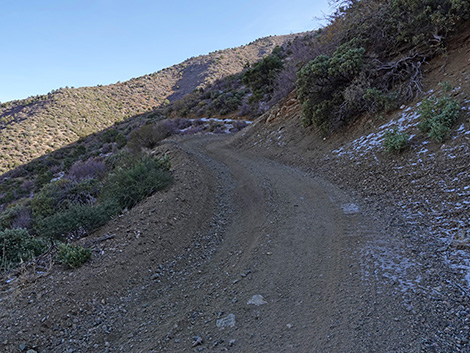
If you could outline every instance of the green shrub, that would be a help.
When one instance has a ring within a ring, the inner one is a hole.
[[[117,204],[110,202],[106,202],[95,206],[75,204],[64,210],[43,218],[36,219],[36,231],[40,236],[60,239],[66,237],[71,238],[84,236],[89,232],[104,224],[115,214],[120,210]]]
[[[393,130],[386,131],[384,135],[384,140],[383,144],[387,152],[394,153],[398,153],[402,151],[407,148],[409,142],[409,137],[406,133],[398,131],[395,127]]]
[[[149,156],[145,156],[133,165],[127,168],[117,168],[114,173],[110,174],[104,184],[100,198],[100,200],[104,200],[109,201],[113,200],[118,204],[121,209],[130,208],[140,201],[154,193],[154,192],[167,186],[171,181],[171,175],[168,170],[168,160],[154,158]]]
[[[366,101],[369,106],[368,110],[371,112],[376,113],[383,111],[390,112],[398,107],[398,93],[394,92],[386,94],[381,90],[374,87],[365,90],[362,98]]]
[[[23,261],[27,261],[36,256],[40,255],[45,249],[45,244],[40,239],[34,238],[24,229],[7,229],[3,231],[0,231],[0,254],[1,266],[4,270],[15,266]]]
[[[355,109],[351,103],[356,103],[351,99],[347,99],[346,89],[351,85],[361,69],[363,64],[364,48],[355,48],[352,41],[339,47],[335,52],[332,57],[325,55],[320,55],[306,65],[298,72],[297,87],[297,96],[302,105],[303,124],[307,126],[313,124],[318,127],[325,133],[332,128],[340,126],[349,120],[353,114]],[[350,95],[355,96],[358,94]]]
[[[21,202],[10,206],[6,208],[6,210],[0,213],[0,231],[7,229],[16,228],[28,228],[30,224],[31,220],[31,213],[27,202]]]
[[[115,139],[115,141],[117,144],[117,146],[119,149],[123,147],[127,144],[127,139],[122,133],[118,133],[118,134]]]
[[[22,207],[22,206],[18,205],[14,205],[7,208],[2,212],[0,214],[0,231],[2,231],[9,228],[13,228],[12,226],[15,219],[16,219],[17,215]]]
[[[132,154],[129,150],[125,149],[124,149],[122,150],[121,150],[116,153],[112,154],[105,159],[105,163],[110,171],[118,167],[124,167],[132,165],[135,161],[135,155]]]
[[[101,140],[104,143],[111,143],[115,142],[118,134],[118,131],[115,129],[109,129],[105,131],[104,131],[102,135]]]
[[[441,143],[447,139],[452,127],[458,118],[461,110],[460,103],[447,93],[444,96],[439,98],[435,97],[424,99],[421,104],[418,111],[421,117],[421,121],[418,126],[418,127],[422,132],[427,133],[427,136]],[[443,84],[445,90],[447,90],[445,84]]]
[[[59,244],[58,249],[57,257],[59,261],[67,265],[72,268],[77,268],[83,264],[91,258],[91,250],[87,249],[80,246],[76,246],[68,244]]]
[[[47,170],[37,176],[35,183],[35,189],[38,190],[42,187],[50,182],[53,177],[53,175],[51,171]]]
[[[56,210],[56,201],[58,197],[55,196],[58,192],[58,183],[52,183],[46,185],[36,194],[34,196],[31,201],[31,206],[32,212],[34,217],[44,217],[52,215]]]
[[[333,130],[351,121],[365,112],[376,113],[383,110],[393,110],[400,104],[416,97],[422,90],[422,69],[425,63],[445,50],[448,35],[464,25],[469,16],[470,6],[468,1],[458,0],[396,0],[384,1],[368,0],[358,1],[348,0],[342,2],[333,16],[330,24],[314,37],[312,54],[317,55],[298,72],[297,81],[297,94],[303,109],[303,125],[315,124],[323,130]],[[448,132],[442,125],[433,127],[432,135],[439,139]]]
[[[124,160],[117,161],[123,167],[116,167],[113,173],[109,175],[104,182],[100,196],[95,189],[99,184],[92,180],[85,180],[79,183],[64,180],[48,185],[32,201],[33,213],[36,217],[35,222],[35,229],[38,234],[44,237],[57,238],[66,238],[80,237],[106,223],[114,215],[118,213],[123,209],[132,207],[137,203],[170,183],[169,162],[168,158],[159,159],[146,156],[136,161],[123,156]],[[89,191],[91,186],[95,192],[91,197]],[[99,200],[97,204],[95,197]]]
[[[242,81],[243,83],[251,88],[253,94],[249,101],[256,102],[262,99],[264,95],[272,93],[274,86],[274,81],[277,75],[282,69],[284,65],[282,60],[284,56],[284,52],[281,47],[277,47],[273,50],[272,54],[257,62],[243,74]]]
[[[94,179],[86,179],[78,181],[74,181],[67,179],[61,179],[46,185],[32,198],[31,203],[32,214],[36,218],[43,218],[65,210],[73,205],[84,205],[94,203],[99,192],[99,183]]]

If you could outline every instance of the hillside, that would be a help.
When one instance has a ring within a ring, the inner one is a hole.
[[[291,35],[262,38],[241,47],[223,50],[188,59],[181,63],[154,73],[120,83],[103,86],[75,88],[61,88],[43,96],[38,96],[18,101],[7,102],[0,105],[0,149],[2,156],[0,160],[0,174],[44,154],[76,141],[80,138],[101,130],[127,118],[153,110],[161,105],[181,98],[195,89],[206,86],[224,77],[240,72],[245,66],[247,62],[254,63],[270,53],[276,46],[281,45],[294,37]]]

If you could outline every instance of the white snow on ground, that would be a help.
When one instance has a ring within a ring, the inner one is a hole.
[[[401,132],[417,126],[419,123],[419,114],[414,110],[407,108],[402,113],[398,119],[394,119],[378,128],[378,131],[371,133],[367,136],[363,136],[336,150],[331,152],[339,156],[347,155],[351,160],[359,156],[363,156],[367,154],[383,148],[384,134],[388,131],[396,128]],[[410,139],[415,136],[411,135]]]
[[[209,127],[211,123],[220,123],[224,125],[223,131],[222,132],[226,134],[232,133],[235,128],[237,124],[243,124],[243,122],[247,126],[253,123],[252,121],[244,120],[225,119],[211,118],[202,118],[198,119],[186,119],[192,123],[199,121],[203,123],[199,126],[201,129],[205,129]],[[178,133],[183,134],[187,133],[198,127],[194,125],[192,125],[186,128],[178,130]]]
[[[279,146],[285,146],[287,142],[283,141],[284,137],[283,133],[282,135],[282,130],[277,130],[279,131],[272,131],[266,138],[266,143],[270,144],[274,143],[278,145]],[[258,142],[261,142],[261,140],[259,141],[254,143],[255,146]]]
[[[413,304],[411,301],[412,293],[414,293],[422,280],[420,269],[421,264],[410,259],[401,253],[400,247],[392,248],[390,243],[378,240],[375,240],[368,243],[361,251],[361,259],[362,277],[363,281],[369,282],[371,277],[375,277],[376,281],[380,282],[382,280],[386,281],[394,285],[397,293],[402,297],[405,307],[409,310],[413,310]],[[368,264],[373,263],[373,268]],[[378,267],[381,271],[374,270]]]
[[[332,151],[333,154],[339,156],[345,156],[352,160],[360,156],[364,156],[368,154],[375,156],[374,151],[383,150],[384,133],[395,128],[399,131],[408,133],[410,141],[414,137],[417,132],[417,126],[420,121],[420,117],[418,110],[420,103],[418,103],[413,107],[408,107],[400,112],[396,118],[391,120],[387,123],[379,127],[377,131],[361,137],[353,141],[338,149]],[[466,129],[465,124],[463,124],[453,132],[452,140],[464,135],[470,135],[470,130]],[[463,103],[462,110],[466,111],[470,110],[470,100]]]
[[[436,239],[440,239],[446,251],[445,260],[451,268],[461,273],[468,290],[470,290],[470,220],[470,185],[454,186],[470,178],[470,171],[465,168],[452,179],[448,178],[444,174],[435,193],[448,193],[448,197],[444,198],[438,209],[431,209],[432,201],[424,200],[421,204],[427,212],[431,212],[431,219],[425,226],[431,235]],[[384,150],[383,144],[385,132],[395,128],[408,134],[411,141],[416,134],[422,136],[417,127],[420,121],[420,116],[418,112],[419,103],[413,106],[402,109],[395,118],[381,126],[374,132],[354,140],[337,149],[332,151],[330,157],[354,160],[359,164],[359,157],[367,158],[374,163],[379,163],[376,153]],[[414,283],[419,283],[420,277],[409,278],[409,270],[416,265],[394,252],[381,248],[379,244],[372,244],[364,250],[363,256],[373,256],[378,267],[382,269],[384,276],[397,283],[403,293],[414,288]],[[416,154],[409,159],[407,166],[400,166],[395,168],[396,170],[411,166],[418,168],[424,167],[426,160],[436,158],[436,154],[445,158],[452,159],[456,158],[457,153],[470,155],[470,143],[468,139],[470,128],[468,124],[463,123],[454,129],[449,140],[454,141],[450,147],[444,143],[438,152],[431,153],[427,146],[430,142],[425,141],[418,143],[413,140],[411,148]],[[410,212],[410,202],[397,205],[408,215],[409,223],[422,224],[423,217],[430,214],[423,215],[420,210],[414,213]],[[470,99],[462,103],[462,111],[467,114],[470,110]],[[466,250],[459,250],[451,245],[457,240]],[[419,185],[419,180],[412,180],[411,184]]]
[[[359,206],[353,203],[346,203],[348,204],[343,204],[342,203],[341,208],[344,214],[355,214],[360,212]]]

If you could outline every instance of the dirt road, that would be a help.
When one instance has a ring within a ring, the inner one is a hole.
[[[361,250],[371,238],[381,237],[373,223],[362,215],[359,207],[338,189],[322,180],[314,178],[296,169],[268,160],[248,155],[225,146],[223,140],[193,139],[182,142],[182,148],[199,159],[217,180],[219,194],[212,224],[220,242],[203,262],[201,257],[189,266],[184,255],[170,272],[162,271],[159,282],[146,289],[142,298],[130,312],[134,313],[146,307],[151,325],[135,326],[137,342],[122,332],[118,346],[124,351],[160,351],[181,352],[206,350],[244,352],[366,352],[417,351],[418,347],[410,330],[405,309],[399,299],[386,292],[379,293],[373,279],[364,277],[366,265],[361,257]],[[124,327],[126,332],[136,319],[132,313]],[[136,323],[146,323],[145,318]]]
[[[197,351],[273,352],[419,352],[419,344],[410,323],[416,313],[404,305],[402,295],[382,281],[372,254],[364,250],[373,242],[387,237],[379,231],[380,225],[362,210],[361,204],[327,182],[294,168],[232,148],[226,144],[226,138],[194,137],[172,143],[180,155],[187,155],[194,171],[189,171],[176,181],[187,189],[171,204],[156,196],[106,228],[119,231],[109,245],[103,245],[91,264],[61,277],[60,273],[38,281],[17,297],[2,301],[3,310],[18,310],[3,318],[8,335],[1,338],[6,351],[13,351],[22,342],[40,352],[180,352]],[[136,233],[137,240],[123,242],[131,231],[118,224],[130,224],[129,217],[138,217],[142,224],[154,218],[161,203],[173,208],[171,220],[163,235],[151,225]],[[44,293],[28,308],[29,293]],[[193,195],[195,203],[183,200]]]

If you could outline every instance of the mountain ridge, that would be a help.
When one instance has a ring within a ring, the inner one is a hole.
[[[0,149],[4,157],[0,162],[0,173],[3,173],[44,154],[62,147],[90,134],[97,132],[127,118],[151,111],[163,105],[181,98],[195,89],[206,86],[221,78],[242,71],[246,64],[255,62],[267,55],[276,47],[295,37],[295,35],[285,35],[261,38],[241,47],[225,49],[190,58],[180,63],[156,72],[114,84],[75,88],[61,88],[44,95],[30,97],[26,99],[7,102],[0,104]]]

